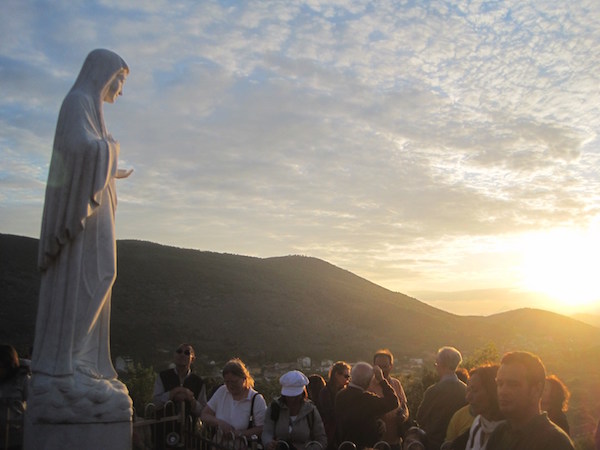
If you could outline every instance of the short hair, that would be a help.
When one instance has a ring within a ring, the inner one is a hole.
[[[484,365],[473,368],[469,373],[470,378],[476,375],[480,378],[484,390],[489,400],[493,417],[497,417],[501,415],[498,400],[496,381],[496,377],[499,365],[486,364]]]
[[[380,356],[386,357],[390,360],[390,365],[393,365],[394,361],[394,358],[392,353],[389,349],[385,348],[386,349],[380,349],[375,352],[373,359],[373,364],[375,364],[375,362],[376,358]]]
[[[373,376],[373,367],[369,363],[363,362],[357,362],[352,368],[351,375],[353,384],[355,384],[366,389],[370,383]]]
[[[455,371],[462,361],[462,356],[460,352],[456,348],[449,346],[444,346],[438,350],[438,354],[437,355],[438,359],[442,365],[450,370]]]
[[[181,343],[177,348],[179,349],[183,347],[189,347],[191,355],[193,355],[195,358],[195,352],[194,348],[191,344],[187,343]]]
[[[543,388],[545,382],[546,376],[545,368],[541,360],[538,356],[526,351],[515,351],[506,353],[502,358],[501,363],[503,365],[516,364],[520,364],[524,366],[526,371],[526,379],[529,385],[532,386],[536,384],[541,384],[542,388]]]
[[[239,377],[244,379],[244,387],[249,389],[254,387],[254,379],[250,374],[247,368],[240,358],[233,358],[227,362],[223,368],[222,373],[223,377],[227,374],[231,374]]]
[[[329,371],[328,376],[328,382],[332,382],[333,379],[335,375],[339,373],[343,373],[343,371],[348,370],[349,373],[351,369],[351,368],[349,364],[344,361],[338,361],[332,365]]]
[[[546,377],[546,381],[550,388],[550,397],[549,401],[551,407],[564,412],[568,411],[568,404],[570,397],[570,392],[564,383],[557,376],[552,374]]]

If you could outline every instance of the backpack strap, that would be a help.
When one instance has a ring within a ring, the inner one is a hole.
[[[314,423],[314,405],[311,409],[311,411],[307,416],[307,420],[309,427],[310,436],[311,440],[314,440],[314,431],[313,427]]]
[[[272,421],[276,424],[279,418],[280,412],[280,406],[277,401],[273,400],[270,406],[271,410],[270,417]]]

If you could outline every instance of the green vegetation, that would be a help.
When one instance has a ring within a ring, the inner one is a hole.
[[[324,261],[309,257],[291,256],[263,259],[182,249],[138,241],[118,241],[118,277],[113,291],[111,337],[113,356],[130,356],[136,363],[133,379],[127,381],[137,406],[147,400],[154,380],[152,367],[163,368],[171,361],[173,348],[181,342],[192,342],[197,352],[196,371],[210,374],[232,356],[239,356],[245,361],[259,366],[271,362],[287,362],[306,355],[317,361],[321,359],[370,360],[374,349],[388,346],[396,356],[398,371],[411,357],[425,360],[424,369],[404,378],[410,408],[415,411],[424,390],[432,381],[432,362],[436,349],[444,345],[454,345],[463,352],[466,368],[487,361],[497,361],[506,350],[529,350],[541,356],[549,372],[557,374],[572,391],[571,407],[567,415],[573,426],[573,435],[584,440],[591,433],[600,414],[600,329],[548,311],[521,309],[487,317],[457,316],[432,307],[408,296],[390,291]],[[0,234],[0,289],[4,305],[0,310],[0,340],[14,344],[20,354],[27,354],[32,345],[39,288],[39,274],[36,268],[37,239]],[[258,379],[257,386],[271,397],[277,388]]]
[[[481,348],[477,349],[470,355],[466,356],[461,366],[469,370],[475,367],[486,364],[497,364],[500,362],[501,356],[496,347],[495,343],[489,343]]]
[[[144,367],[142,364],[138,363],[134,366],[129,368],[129,371],[120,380],[125,383],[129,391],[129,394],[132,399],[134,407],[138,415],[143,414],[144,407],[152,401],[153,389],[156,377],[156,373],[152,367]]]
[[[114,356],[127,356],[147,366],[164,367],[170,362],[172,348],[182,342],[192,342],[197,350],[197,366],[209,368],[212,360],[219,364],[234,355],[259,364],[277,361],[294,361],[298,356],[308,355],[314,360],[324,359],[369,360],[374,348],[389,347],[399,360],[405,357],[429,358],[441,345],[454,345],[467,355],[493,341],[498,355],[508,350],[523,349],[538,353],[546,361],[559,363],[579,351],[594,350],[598,356],[600,329],[547,311],[522,309],[488,317],[457,316],[432,307],[406,295],[389,291],[347,271],[315,258],[296,256],[263,259],[182,249],[138,241],[118,241],[118,277],[113,291],[111,331],[112,352]],[[9,235],[0,235],[0,253],[11,258],[0,258],[0,282],[4,303],[11,306],[0,311],[0,339],[13,343],[20,352],[26,352],[32,344],[40,274],[36,271],[37,240]]]

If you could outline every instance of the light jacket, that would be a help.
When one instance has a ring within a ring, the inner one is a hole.
[[[327,439],[323,423],[317,408],[310,400],[304,400],[299,412],[293,422],[290,422],[290,418],[289,409],[281,397],[277,397],[267,409],[265,416],[265,421],[262,436],[262,442],[265,447],[271,442],[281,440],[286,441],[290,446],[292,445],[298,449],[303,449],[308,441],[316,441],[320,443],[325,450],[327,443]],[[275,421],[273,416],[278,414],[273,412],[274,408],[279,410],[278,416]]]

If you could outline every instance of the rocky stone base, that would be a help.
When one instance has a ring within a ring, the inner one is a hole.
[[[109,379],[95,378],[77,370],[73,375],[59,377],[34,373],[30,384],[27,409],[27,414],[31,423],[54,423],[58,424],[73,423],[104,423],[127,422],[131,420],[132,414],[132,403],[125,385],[116,379]]]

